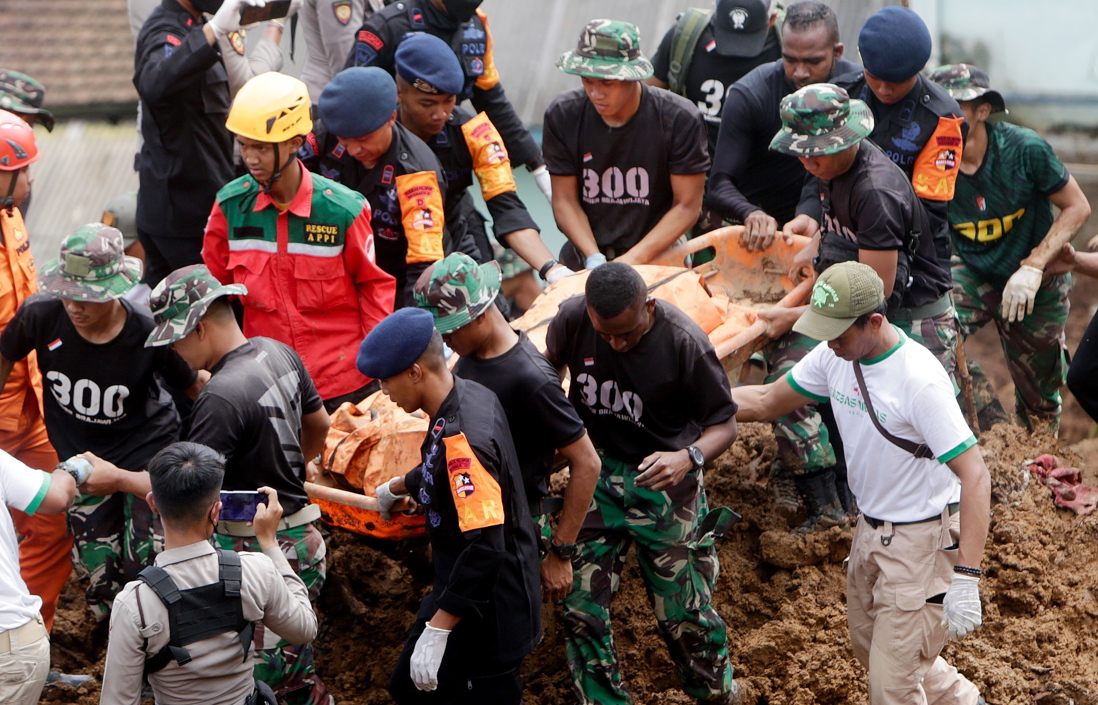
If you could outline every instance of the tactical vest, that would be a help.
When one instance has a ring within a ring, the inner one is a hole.
[[[475,13],[469,21],[461,25],[459,30],[453,34],[449,41],[451,47],[459,59],[465,76],[462,94],[457,97],[459,103],[471,97],[474,85],[486,72],[485,57],[488,51],[487,31],[484,22]],[[409,2],[405,2],[407,17],[413,31],[426,31],[426,26],[422,11]]]
[[[146,567],[139,575],[139,579],[151,588],[169,611],[169,643],[154,656],[146,659],[144,671],[145,677],[162,669],[174,660],[181,666],[193,660],[185,646],[199,641],[230,632],[237,632],[245,661],[250,653],[255,624],[243,618],[241,594],[242,569],[240,556],[236,552],[218,549],[218,582],[180,591],[168,572],[156,565]],[[144,617],[142,613],[142,626],[144,629]]]

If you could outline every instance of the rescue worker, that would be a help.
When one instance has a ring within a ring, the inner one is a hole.
[[[990,510],[990,479],[976,440],[961,413],[951,381],[933,355],[887,320],[886,285],[869,265],[847,261],[823,271],[813,289],[810,307],[794,325],[797,331],[823,341],[779,380],[764,386],[744,386],[732,390],[741,422],[771,420],[813,400],[831,399],[846,450],[850,485],[861,512],[855,528],[847,572],[846,607],[851,647],[868,674],[870,704],[893,705],[922,702],[984,705],[975,686],[939,655],[947,640],[963,636],[982,624],[979,579]]]
[[[624,263],[644,264],[663,252],[694,226],[700,214],[706,172],[710,166],[705,125],[696,107],[683,97],[643,84],[652,74],[652,65],[641,52],[639,30],[631,23],[601,19],[586,23],[576,49],[562,54],[556,64],[563,72],[580,76],[584,86],[559,94],[545,111],[543,141],[547,164],[553,180],[553,211],[558,226],[569,240],[561,251],[561,262],[572,269],[593,268],[608,260],[619,259]]]
[[[843,89],[831,84],[812,84],[784,98],[781,105],[782,128],[774,137],[770,149],[797,157],[818,184],[817,207],[824,212],[821,221],[802,213],[784,226],[783,233],[814,238],[800,255],[818,255],[814,267],[819,274],[837,262],[852,260],[871,265],[884,282],[890,311],[901,311],[907,322],[895,323],[919,343],[929,331],[909,327],[923,315],[910,313],[947,303],[945,313],[936,314],[928,335],[939,341],[938,326],[957,339],[950,298],[951,279],[948,270],[941,266],[933,240],[925,235],[929,220],[907,177],[868,136],[873,132],[874,119],[864,102],[849,97]],[[834,471],[826,469],[794,478],[807,499],[810,521],[817,515],[836,522],[845,513]],[[804,307],[790,309],[772,308],[767,314],[774,335],[789,331]]]
[[[702,114],[707,128],[709,153],[714,156],[726,97],[735,83],[758,66],[778,61],[782,56],[779,9],[767,0],[717,0],[715,7],[707,9],[689,8],[679,15],[674,26],[665,34],[652,58],[653,75],[645,81],[649,85],[670,90],[694,103]]]
[[[504,411],[494,393],[482,386],[455,376],[447,369],[442,339],[427,311],[411,308],[396,311],[375,328],[361,345],[357,363],[364,374],[381,380],[382,390],[408,414],[421,410],[430,416],[428,433],[421,447],[422,465],[375,488],[382,515],[387,518],[398,498],[408,495],[425,508],[434,569],[433,589],[424,599],[390,681],[390,692],[397,703],[518,704],[522,701],[521,662],[541,638],[541,614],[538,602],[537,550],[518,461]],[[428,696],[418,691],[436,691]]]
[[[991,89],[988,73],[967,63],[940,67],[929,78],[945,88],[960,104],[970,128],[954,197],[949,206],[950,231],[959,261],[952,265],[953,293],[963,339],[994,320],[1015,386],[1015,416],[1026,429],[1057,434],[1061,404],[1060,390],[1067,377],[1067,359],[1064,338],[1072,280],[1070,273],[1050,275],[1045,271],[1088,219],[1091,209],[1082,189],[1056,156],[1049,144],[1033,131],[1004,122],[988,122],[990,115],[1007,110],[1000,92]],[[975,359],[968,361],[980,425],[1007,420],[995,391]],[[1061,210],[1054,220],[1051,205]]]
[[[181,421],[167,387],[195,399],[209,375],[196,373],[173,351],[145,349],[144,342],[155,326],[149,313],[122,298],[140,279],[140,262],[123,254],[123,237],[117,230],[96,222],[79,228],[62,241],[58,258],[47,263],[39,274],[42,293],[26,300],[0,335],[0,381],[7,380],[16,363],[34,355],[49,385],[44,398],[44,418],[51,442],[63,459],[89,452],[119,466],[140,472],[161,448],[179,439]],[[84,593],[94,618],[102,623],[108,617],[115,597],[162,549],[163,535],[157,518],[146,502],[144,484],[136,472],[92,479],[81,486],[81,496],[67,515],[74,542],[71,560],[87,583]]]
[[[31,178],[28,167],[40,157],[32,128],[17,115],[0,110],[0,235],[3,239],[0,260],[0,329],[6,328],[23,302],[38,292],[37,268],[31,251],[28,232],[19,209],[29,192]],[[41,612],[47,632],[52,629],[57,602],[72,569],[70,554],[73,541],[64,515],[24,513],[16,507],[12,512],[16,532],[25,538],[18,544],[20,574],[31,594],[41,599]],[[43,416],[42,379],[35,354],[16,362],[0,392],[0,449],[29,467],[51,469],[58,464],[57,454],[49,439]]]
[[[0,69],[0,109],[17,115],[33,128],[37,124],[41,124],[51,133],[55,123],[53,115],[43,107],[45,94],[45,87],[35,79],[23,73],[6,69]],[[26,218],[31,203],[31,195],[29,191],[19,207],[22,217]]]
[[[781,126],[780,102],[785,96],[810,84],[829,81],[833,75],[856,70],[858,66],[842,58],[844,53],[835,12],[825,3],[808,0],[788,6],[781,29],[782,60],[757,68],[730,87],[724,109],[714,163],[707,185],[706,204],[724,220],[745,225],[741,243],[749,250],[767,249],[784,224],[794,218],[806,172],[796,157],[768,149],[771,141]],[[826,470],[834,468],[843,488],[841,446],[835,447],[827,404],[804,406],[772,424],[780,455],[771,468],[767,486],[779,511],[792,517],[801,510],[802,499],[819,494],[812,489]],[[766,383],[780,378],[818,342],[804,336],[774,329],[769,332],[774,342],[762,352],[767,368]],[[846,522],[845,514],[809,500],[807,516],[797,531],[804,533]]]
[[[345,63],[355,41],[355,33],[365,20],[384,7],[383,0],[304,0],[297,14],[305,44],[306,54],[300,77],[307,85],[310,97],[317,98],[331,79],[344,68]]]
[[[0,669],[5,675],[0,684],[0,701],[8,705],[36,705],[50,673],[50,645],[48,630],[40,613],[43,600],[30,592],[20,575],[19,552],[19,538],[8,511],[0,511],[0,646]],[[29,467],[0,449],[0,503],[23,516],[59,515],[63,518],[65,510],[72,504],[76,494],[76,479],[67,472],[56,469],[51,473]]]
[[[541,563],[542,590],[545,602],[559,602],[571,591],[573,576],[571,559],[575,556],[577,536],[589,506],[602,464],[578,415],[561,386],[558,374],[523,332],[513,330],[494,302],[501,289],[501,269],[495,261],[480,265],[464,254],[454,253],[425,271],[416,285],[416,304],[432,313],[435,327],[448,347],[460,356],[452,370],[457,377],[482,384],[497,395],[506,415],[524,485],[524,491],[545,557]],[[570,473],[563,500],[547,496],[557,451],[570,463]],[[550,523],[550,514],[560,514],[555,532]],[[399,52],[413,42],[404,42]]]
[[[405,39],[395,52],[396,78],[400,123],[430,147],[443,167],[447,183],[447,213],[460,214],[457,222],[448,219],[447,226],[453,238],[459,239],[462,231],[470,232],[484,262],[492,258],[493,248],[487,237],[484,218],[476,209],[470,192],[475,174],[491,218],[496,239],[534,268],[542,272],[542,278],[551,283],[573,272],[555,261],[540,237],[539,230],[518,195],[509,157],[500,135],[485,112],[473,115],[455,104],[463,79],[461,65],[450,47],[433,35],[421,33]],[[519,264],[501,261],[513,272]]]
[[[485,12],[478,8],[483,0],[426,0],[422,3],[398,0],[372,15],[357,31],[354,45],[344,66],[375,66],[383,69],[395,77],[395,52],[401,42],[417,33],[424,32],[438,37],[450,47],[461,62],[464,75],[463,89],[457,97],[458,102],[469,99],[476,111],[485,113],[499,131],[513,163],[525,165],[546,197],[551,200],[550,180],[540,149],[507,98],[493,59],[492,37]]]
[[[456,249],[446,225],[447,184],[439,161],[427,146],[396,119],[397,93],[394,79],[378,67],[345,69],[330,82],[321,95],[318,104],[321,122],[307,138],[300,152],[305,167],[362,194],[370,206],[377,264],[396,279],[395,309],[414,305],[413,290],[415,282],[426,267]],[[470,239],[462,251],[479,256],[479,252]]]
[[[136,161],[140,176],[137,216],[139,236],[146,251],[146,281],[153,287],[174,269],[201,262],[202,233],[217,191],[233,178],[233,144],[225,123],[231,100],[227,73],[217,41],[240,29],[241,8],[245,5],[262,6],[266,0],[164,0],[146,20],[136,41],[134,84],[140,97],[141,150]],[[207,23],[203,11],[214,15]]]
[[[225,475],[225,458],[215,451],[199,444],[183,442],[164,447],[148,465],[151,490],[146,500],[164,520],[165,548],[152,568],[146,570],[119,595],[112,618],[100,702],[105,705],[129,705],[140,700],[145,675],[158,702],[189,701],[217,705],[276,705],[268,685],[255,681],[249,656],[251,648],[250,632],[258,621],[292,643],[304,644],[315,638],[318,622],[303,581],[293,571],[275,537],[283,514],[276,490],[265,486],[257,489],[268,497],[256,507],[253,525],[260,552],[237,553],[211,545],[210,539],[218,523],[222,506],[220,492]],[[168,604],[174,592],[183,608],[170,611]],[[194,622],[196,613],[203,615],[196,630]]]
[[[661,635],[679,672],[685,694],[701,703],[735,703],[741,688],[733,679],[725,624],[711,603],[719,566],[715,543],[736,519],[729,508],[708,509],[703,476],[704,464],[722,454],[736,439],[736,411],[725,372],[703,330],[672,304],[649,297],[643,278],[631,267],[615,261],[596,268],[588,277],[584,294],[565,301],[548,329],[546,358],[558,369],[567,368],[571,378],[569,397],[602,457],[602,470],[577,542],[573,590],[564,601],[564,627],[569,669],[579,702],[602,705],[634,702],[622,679],[610,623],[611,605],[630,546],[637,543],[637,559]]]
[[[377,389],[377,384],[361,375],[352,363],[359,343],[393,308],[395,280],[376,265],[369,210],[362,195],[305,169],[296,154],[312,128],[309,94],[303,81],[278,73],[265,73],[250,80],[235,99],[226,125],[237,137],[242,161],[250,172],[221,188],[206,227],[203,258],[211,273],[224,284],[241,283],[249,290],[241,299],[244,306],[244,335],[270,337],[294,348],[306,366],[329,413],[344,402],[357,403]]]
[[[264,486],[275,489],[286,514],[278,524],[277,543],[315,601],[326,576],[326,546],[315,522],[321,517],[318,506],[310,504],[304,485],[306,458],[313,458],[321,452],[330,421],[306,368],[291,347],[264,337],[245,338],[226,297],[248,293],[241,284],[221,285],[203,265],[192,266],[174,272],[154,288],[150,303],[156,326],[145,343],[149,348],[170,345],[193,369],[209,371],[212,375],[195,402],[183,434],[184,440],[208,446],[226,457],[223,490],[253,491]],[[270,685],[282,705],[325,705],[331,696],[313,667],[312,644],[293,645],[271,630],[255,628],[255,678]],[[262,550],[255,539],[255,527],[241,521],[219,521],[213,537],[216,546],[237,552]],[[126,471],[95,457],[92,477],[108,478]],[[147,472],[137,473],[147,492],[152,490]]]

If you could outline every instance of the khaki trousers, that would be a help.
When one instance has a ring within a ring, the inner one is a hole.
[[[951,516],[944,510],[942,520],[896,526],[888,522],[875,529],[860,515],[855,529],[847,573],[848,622],[851,642],[855,655],[868,672],[870,705],[975,705],[979,696],[978,689],[939,656],[948,638],[947,629],[941,625],[943,614],[941,596],[949,587],[957,552],[954,547],[959,536],[959,513]]]
[[[0,703],[7,705],[36,705],[47,678],[50,662],[50,640],[39,616],[29,624],[6,632],[11,649],[0,652]]]

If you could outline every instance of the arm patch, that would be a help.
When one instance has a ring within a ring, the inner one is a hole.
[[[504,509],[501,490],[498,482],[483,466],[474,453],[464,433],[443,439],[446,449],[448,483],[454,500],[460,531],[465,532],[504,524]]]

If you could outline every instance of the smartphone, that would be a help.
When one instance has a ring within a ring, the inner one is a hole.
[[[265,506],[268,502],[268,495],[257,491],[221,491],[220,496],[222,507],[219,519],[223,521],[250,521],[254,519],[256,512],[256,508],[261,504]]]
[[[291,0],[269,0],[263,7],[248,6],[242,7],[240,25],[245,26],[273,19],[285,18],[289,12]]]

